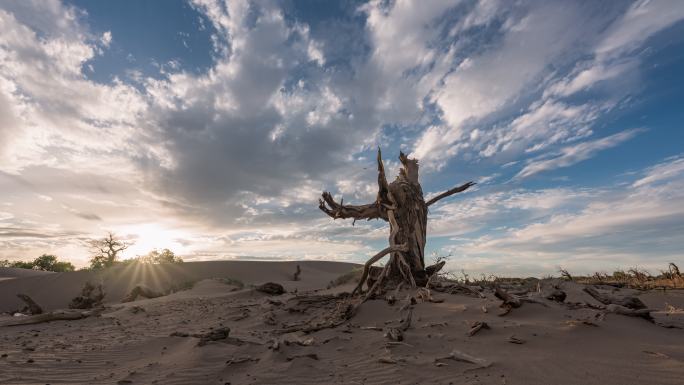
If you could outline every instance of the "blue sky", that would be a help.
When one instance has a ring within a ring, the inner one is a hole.
[[[9,1],[0,4],[0,259],[29,259],[48,251],[83,266],[88,258],[88,241],[111,230],[132,243],[127,258],[166,246],[190,260],[234,258],[362,260],[387,244],[385,223],[332,221],[317,210],[317,198],[324,189],[352,204],[374,200],[374,151],[382,147],[387,169],[396,174],[399,149],[420,159],[422,187],[428,196],[473,179],[478,187],[431,207],[427,254],[450,255],[449,268],[477,274],[552,274],[561,266],[579,273],[635,266],[655,271],[670,262],[684,263],[684,37],[684,3],[674,0],[594,2],[465,0],[413,1],[238,1],[194,0],[93,2],[80,0]]]

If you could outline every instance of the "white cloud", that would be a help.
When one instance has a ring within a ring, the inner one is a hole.
[[[596,48],[596,52],[598,57],[621,55],[630,50],[637,48],[646,40],[656,33],[670,26],[684,18],[684,4],[677,0],[639,0],[633,4],[620,20],[613,24]]]
[[[557,156],[549,159],[535,160],[530,161],[514,178],[525,178],[541,172],[569,166],[590,158],[600,151],[606,149],[614,147],[630,139],[643,130],[639,129],[633,129],[624,131],[599,139],[580,143],[562,148]]]
[[[680,156],[669,159],[664,162],[647,169],[644,176],[633,183],[631,187],[640,187],[648,185],[652,185],[662,181],[666,181],[670,179],[684,175],[684,157]]]
[[[112,35],[111,31],[107,31],[103,33],[101,38],[100,40],[103,46],[107,48],[109,47],[112,41]]]
[[[505,210],[491,220],[510,224],[501,233],[491,232],[487,235],[464,240],[456,245],[446,248],[455,251],[466,269],[480,271],[498,271],[513,275],[517,272],[538,274],[553,273],[560,265],[580,273],[629,267],[636,265],[653,270],[665,267],[668,262],[682,259],[684,220],[684,180],[682,173],[665,171],[679,169],[681,158],[674,158],[644,170],[645,178],[637,180],[628,188],[623,185],[607,186],[598,189],[566,190],[544,190],[536,192],[514,192],[510,197],[497,199],[505,206],[510,204],[524,210],[539,210],[547,214],[535,220],[528,217],[522,222],[512,223],[505,218],[511,213]],[[656,180],[645,180],[654,175],[658,176]]]

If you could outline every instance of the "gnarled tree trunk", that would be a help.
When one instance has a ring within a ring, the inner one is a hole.
[[[360,291],[368,276],[372,265],[390,253],[389,261],[378,275],[368,279],[370,296],[376,291],[406,283],[412,286],[424,286],[429,278],[426,269],[424,255],[426,239],[427,215],[428,207],[441,199],[465,190],[475,184],[470,182],[447,191],[426,202],[418,178],[418,160],[409,158],[400,152],[399,159],[402,165],[398,177],[391,183],[387,182],[380,149],[378,149],[377,163],[378,167],[378,194],[374,203],[359,206],[337,203],[329,192],[323,192],[319,208],[333,219],[341,218],[366,219],[382,219],[390,223],[389,247],[378,253],[366,263],[360,284],[355,291]]]

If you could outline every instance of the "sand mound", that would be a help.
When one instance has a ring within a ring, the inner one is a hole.
[[[245,284],[259,284],[271,281],[283,284],[287,290],[310,290],[323,287],[330,281],[358,265],[351,264],[321,261],[280,262],[230,261],[208,261],[206,262],[188,262],[180,264],[154,265],[133,264],[128,266],[119,266],[101,271],[81,271],[65,273],[48,273],[25,270],[30,273],[39,273],[0,282],[0,312],[12,311],[20,307],[21,303],[16,297],[16,293],[24,293],[30,296],[46,310],[66,308],[72,298],[80,294],[81,289],[85,283],[103,284],[106,292],[105,303],[119,303],[135,286],[142,285],[159,292],[173,291],[189,287],[201,280],[211,278],[227,278],[239,280]],[[301,281],[292,281],[298,263],[301,267]]]

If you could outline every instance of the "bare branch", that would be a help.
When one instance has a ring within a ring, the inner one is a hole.
[[[462,192],[466,190],[476,184],[476,183],[471,181],[460,186],[456,187],[453,188],[438,195],[426,202],[426,205],[429,206],[444,198],[452,195],[458,193]]]
[[[366,220],[381,218],[386,220],[387,218],[384,216],[377,203],[362,205],[344,205],[336,202],[329,192],[324,192],[322,195],[322,199],[319,199],[319,208],[330,217],[334,219],[342,218],[343,219],[352,218],[356,220],[359,219],[368,219]]]

